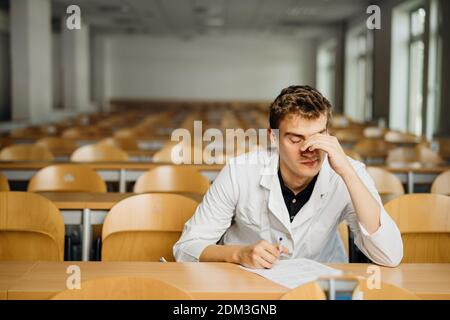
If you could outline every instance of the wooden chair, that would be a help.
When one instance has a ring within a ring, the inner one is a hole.
[[[347,255],[348,258],[349,256],[349,236],[348,225],[346,221],[343,221],[339,224],[338,229],[339,234],[344,246],[344,249]]]
[[[351,275],[347,276],[332,277],[337,281],[342,280],[340,281],[350,280],[357,283],[357,287],[353,290],[352,299],[361,300],[418,300],[419,298],[411,292],[405,289],[383,282],[380,283],[380,288],[375,288],[369,289],[367,285],[367,280]],[[304,285],[298,287],[290,291],[281,297],[281,300],[327,300],[327,295],[320,284],[320,278],[318,281],[310,282]]]
[[[63,219],[57,207],[49,200],[39,195],[33,193],[19,192],[0,192],[0,260],[5,261],[34,261],[38,260],[49,261],[63,261],[64,255],[64,238],[65,232]]]
[[[384,159],[387,157],[389,150],[393,148],[393,145],[389,143],[382,139],[372,138],[366,138],[357,143],[354,147],[354,150],[364,158],[379,158]]]
[[[191,149],[191,155],[184,153],[183,149],[184,147],[182,143],[167,142],[161,149],[156,152],[152,158],[153,162],[160,163],[175,163],[179,160],[183,163],[192,163],[193,152]],[[178,160],[178,154],[180,157]]]
[[[5,148],[0,151],[0,160],[3,161],[54,161],[54,156],[48,149],[41,146],[31,145],[13,145]]]
[[[32,126],[30,127],[26,127],[13,129],[10,133],[10,137],[18,139],[31,139],[36,137],[37,136],[41,136],[44,134],[38,127]]]
[[[87,192],[106,192],[107,190],[106,184],[100,176],[91,168],[80,164],[57,164],[48,166],[38,171],[30,180],[28,186],[28,191],[33,192],[56,191]]]
[[[355,160],[363,162],[363,158],[355,151],[351,149],[344,149],[345,154],[351,158]]]
[[[385,128],[375,127],[371,126],[373,127],[366,127],[363,131],[363,133],[364,137],[369,138],[381,138],[387,133],[387,129]]]
[[[438,139],[439,145],[439,154],[441,157],[442,158],[448,161],[450,160],[450,138],[440,138]]]
[[[405,194],[404,188],[399,178],[390,172],[384,169],[376,167],[367,167],[366,169],[367,171],[374,181],[377,190],[384,203],[404,194]]]
[[[99,128],[95,126],[83,126],[79,127],[75,127],[67,129],[63,131],[61,136],[64,138],[76,139],[81,140],[85,139],[87,140],[96,139],[102,136],[103,136],[100,128]]]
[[[391,165],[401,163],[403,164],[408,163],[414,163],[416,162],[428,165],[439,165],[443,163],[443,161],[441,157],[430,149],[423,146],[418,146],[413,148],[409,147],[400,147],[390,150],[387,157],[386,162]]]
[[[53,297],[52,300],[192,300],[193,298],[189,293],[173,285],[158,279],[142,277],[108,277],[89,280],[81,283],[81,289],[67,290],[63,291]]]
[[[206,193],[210,185],[209,180],[198,172],[198,171],[192,168],[167,165],[163,165],[150,170],[139,177],[135,184],[134,189],[134,193],[163,192],[184,192],[201,194],[202,195]]]
[[[450,196],[450,170],[447,170],[436,177],[436,178],[433,182],[431,188],[431,193],[443,194],[446,195]]]
[[[300,286],[290,291],[282,296],[279,300],[326,300],[326,296],[324,292],[318,283],[314,281]]]
[[[402,235],[404,248],[404,252],[403,263],[450,263],[450,196],[431,194],[407,194],[388,202],[384,207],[396,223]]]
[[[174,261],[172,248],[180,236],[185,223],[193,214],[198,204],[196,201],[180,195],[172,194],[141,194],[124,199],[118,203],[111,209],[104,222],[102,236],[103,241],[102,248],[102,261],[157,261],[164,256],[168,261]]]
[[[361,129],[354,129],[348,128],[346,129],[340,129],[335,131],[334,134],[338,140],[342,143],[346,143],[351,144],[358,142],[360,140],[364,139],[364,136]]]
[[[3,191],[9,191],[9,184],[7,179],[0,171],[0,192]]]
[[[380,284],[380,288],[368,288],[366,279],[361,279],[356,289],[355,289],[353,297],[355,298],[362,294],[362,300],[421,300],[418,296],[411,292],[407,290],[388,283],[382,282]]]
[[[46,148],[52,152],[59,151],[67,151],[71,152],[77,148],[77,144],[76,144],[75,140],[71,139],[56,137],[48,137],[40,139],[35,143],[35,144]]]
[[[106,162],[110,161],[123,162],[128,161],[128,155],[122,150],[118,148],[112,146],[104,145],[99,145],[95,144],[93,145],[87,145],[79,148],[74,151],[71,156],[71,161],[76,162]]]
[[[111,146],[125,150],[129,151],[130,150],[139,150],[139,147],[136,138],[127,138],[121,137],[123,138],[115,137],[111,137],[100,140],[97,144],[99,144]]]
[[[405,133],[398,131],[394,130],[390,130],[384,135],[384,139],[389,142],[391,143],[398,144],[413,144],[420,143],[421,141],[421,137],[409,133]]]

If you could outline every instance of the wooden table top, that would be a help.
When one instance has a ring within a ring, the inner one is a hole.
[[[76,265],[81,268],[81,282],[98,277],[123,276],[130,276],[155,277],[173,284],[189,292],[197,299],[278,299],[289,290],[262,277],[244,270],[233,264],[223,263],[170,263],[148,262],[44,262],[16,263],[0,262],[0,276],[6,279],[10,276],[15,279],[9,282],[0,282],[3,289],[7,291],[7,299],[48,299],[66,288],[66,282],[68,275],[66,271],[68,266]],[[396,268],[381,267],[381,273],[382,281],[402,287],[411,291],[423,299],[450,299],[450,264],[403,264]],[[355,275],[368,276],[366,272],[369,264],[329,264],[333,267]],[[20,271],[17,266],[21,267]]]
[[[141,162],[104,162],[90,163],[86,162],[81,164],[88,166],[95,170],[118,170],[122,169],[133,170],[148,170],[161,165],[175,165],[172,163],[163,163]],[[70,162],[32,161],[10,162],[12,161],[0,161],[0,170],[38,170],[47,166],[55,164],[75,164],[74,162]],[[223,168],[224,164],[180,164],[179,166],[191,167],[198,170],[205,171],[219,171]]]
[[[60,209],[78,209],[109,210],[118,202],[126,198],[138,194],[136,193],[122,193],[112,192],[104,193],[82,192],[39,192],[39,194],[50,200]],[[202,201],[204,195],[186,192],[176,192],[174,193],[188,197],[198,202]]]
[[[36,263],[34,262],[0,262],[0,300],[7,300],[7,293],[8,289],[31,270]]]
[[[82,163],[96,170],[118,170],[122,169],[133,170],[146,170],[162,165],[175,165],[171,163],[134,162],[99,162],[97,163]],[[413,164],[409,165],[398,165],[393,166],[379,165],[373,165],[375,166],[389,171],[393,173],[405,173],[409,172],[418,173],[431,173],[438,174],[448,170],[450,170],[450,165],[436,166],[429,166]],[[72,163],[70,162],[50,162],[46,161],[38,162],[33,161],[27,162],[28,161],[20,162],[0,161],[0,170],[37,170],[53,164],[57,164]],[[222,164],[181,164],[180,166],[185,166],[194,168],[203,171],[219,171],[225,166]]]

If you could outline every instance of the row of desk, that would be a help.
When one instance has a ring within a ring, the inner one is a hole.
[[[196,299],[278,299],[289,290],[258,275],[248,272],[233,264],[225,263],[170,263],[148,262],[0,262],[0,299],[50,299],[56,294],[66,289],[66,282],[69,276],[66,269],[71,265],[76,265],[80,267],[81,282],[102,277],[124,276],[145,277],[154,277],[175,285],[188,292]],[[395,268],[380,267],[381,271],[381,281],[404,288],[414,293],[423,299],[450,299],[450,264],[402,264]],[[345,273],[365,277],[371,276],[367,270],[368,264],[328,264],[334,268],[341,269]]]
[[[119,184],[119,192],[126,192],[126,184],[130,182],[134,183],[143,173],[159,165],[170,165],[170,163],[128,163],[87,163],[85,164],[94,169],[105,181]],[[415,165],[408,166],[404,165],[402,166],[377,166],[393,173],[400,179],[402,183],[407,184],[407,193],[413,193],[415,184],[431,184],[439,174],[450,169],[450,165],[446,166],[423,166]],[[11,181],[29,181],[34,174],[39,170],[49,165],[54,164],[53,162],[0,162],[0,171]],[[208,165],[204,164],[198,165],[193,164],[191,165],[185,165],[196,169],[211,181],[216,177],[219,171],[223,168],[223,164],[216,164]]]

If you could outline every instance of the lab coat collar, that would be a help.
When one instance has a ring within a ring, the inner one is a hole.
[[[269,190],[268,208],[284,226],[290,232],[291,228],[291,224],[286,206],[282,194],[278,176],[279,154],[274,152],[264,166],[262,176],[260,181],[260,185]],[[330,180],[331,170],[328,159],[326,154],[311,197],[307,204],[312,209],[303,211],[296,224],[306,221],[322,208],[327,194]]]

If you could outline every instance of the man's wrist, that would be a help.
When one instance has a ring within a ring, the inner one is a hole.
[[[357,175],[355,171],[351,165],[349,165],[346,169],[342,171],[342,172],[340,175],[344,182],[350,181],[356,177],[357,177]]]

